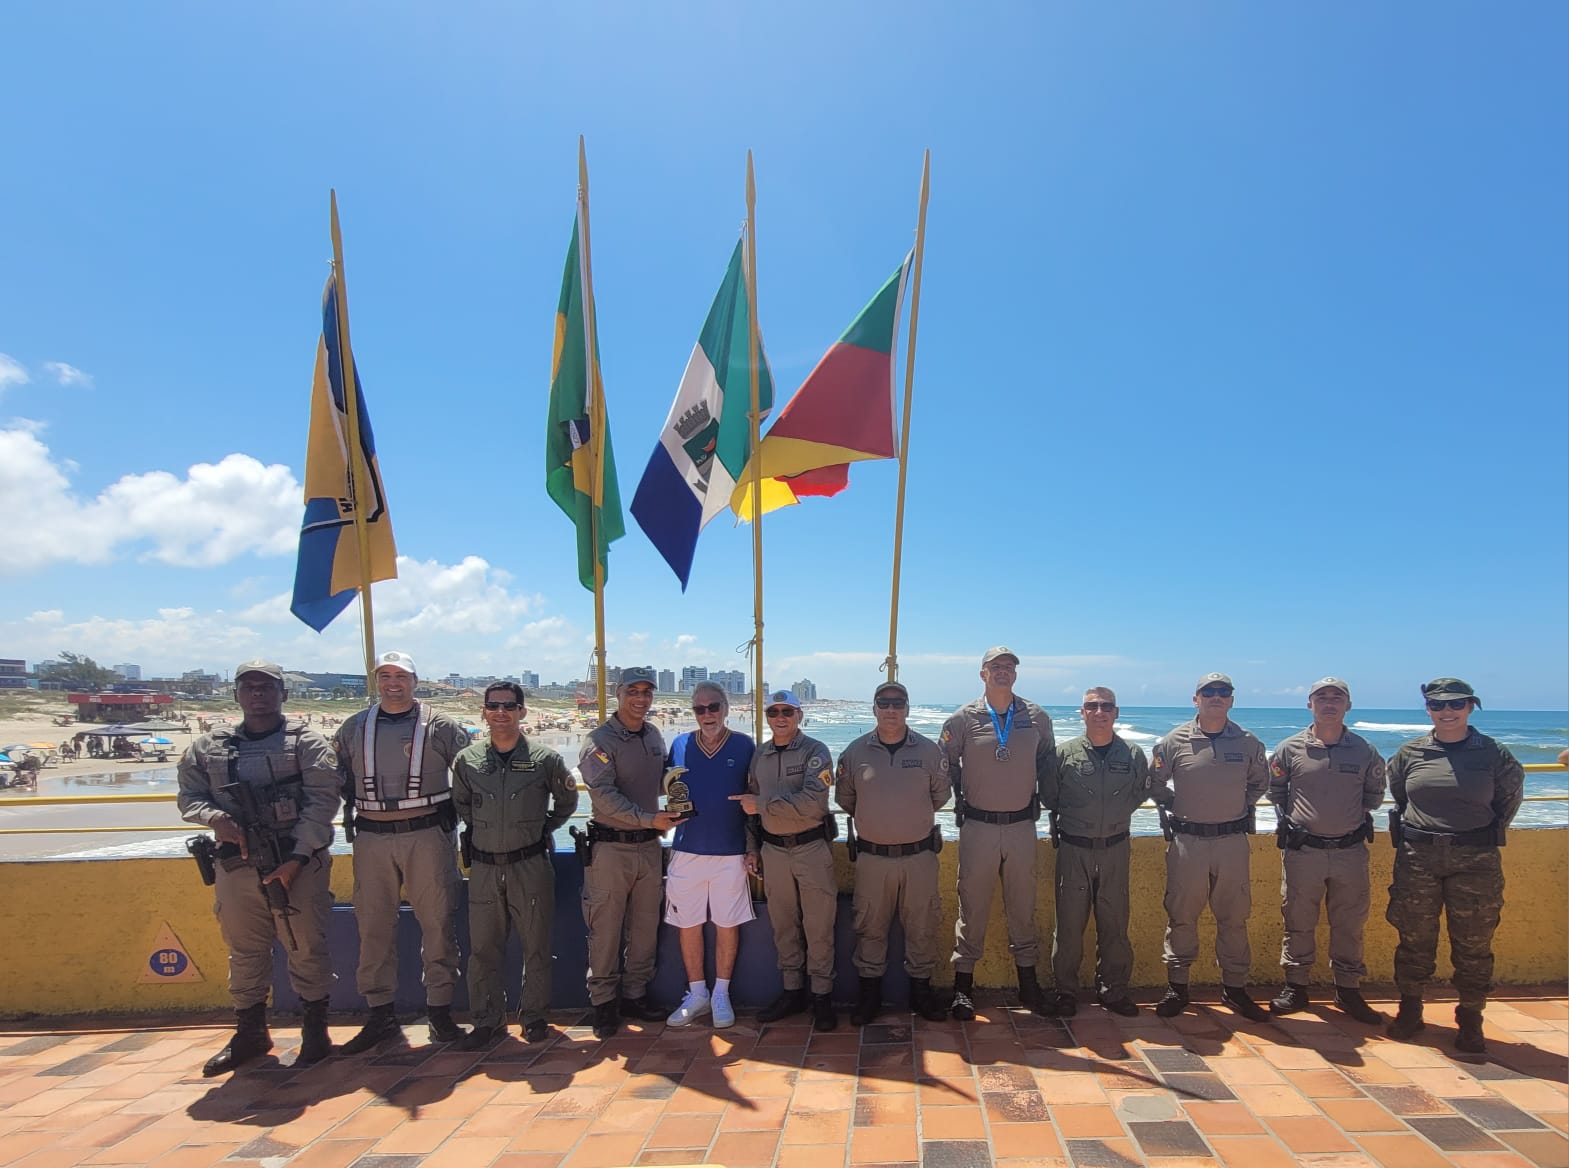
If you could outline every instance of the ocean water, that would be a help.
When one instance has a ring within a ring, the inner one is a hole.
[[[95,858],[183,856],[182,840],[195,829],[171,826],[171,834],[116,835],[112,841],[92,836],[0,837],[0,858]],[[1504,743],[1522,763],[1555,763],[1559,752],[1569,746],[1569,714],[1562,712],[1481,710],[1473,716],[1472,726]],[[178,818],[172,806],[50,807],[26,813],[22,808],[6,809],[0,795],[0,825],[20,828],[24,819],[38,826],[100,826],[109,834],[117,825],[174,822]],[[38,794],[72,795],[176,792],[174,766],[126,772],[54,777],[45,772]],[[1348,724],[1388,758],[1405,742],[1431,729],[1424,711],[1353,708]],[[805,730],[838,754],[847,744],[875,727],[870,703],[814,703],[806,708]],[[1525,803],[1514,822],[1517,827],[1569,825],[1569,772],[1561,770],[1526,775],[1526,795],[1560,797]],[[1148,751],[1162,735],[1192,717],[1192,707],[1129,707],[1120,711],[1117,733]],[[1235,709],[1232,719],[1258,736],[1269,750],[1307,725],[1311,717],[1305,709]],[[913,729],[935,739],[953,707],[912,706],[909,721]],[[1083,733],[1082,721],[1073,707],[1047,706],[1059,742]],[[1134,816],[1134,834],[1158,834],[1159,826],[1153,809]],[[1266,801],[1258,806],[1259,831],[1273,830],[1273,809]],[[945,835],[955,839],[957,830],[950,810],[938,813]],[[575,764],[575,753],[563,735],[546,735],[561,740],[553,743]],[[750,733],[750,721],[732,717],[732,727]],[[558,847],[571,848],[565,829],[558,834]],[[587,818],[588,799],[580,800],[580,818]],[[340,835],[333,852],[348,851]],[[1375,819],[1381,831],[1385,822],[1381,812]],[[34,841],[24,851],[22,841]]]

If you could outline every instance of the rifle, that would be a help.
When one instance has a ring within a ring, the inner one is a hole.
[[[219,789],[240,807],[239,824],[246,836],[246,851],[260,860],[256,865],[258,884],[271,910],[283,925],[292,951],[298,947],[290,918],[298,912],[291,904],[287,888],[279,882],[269,882],[266,878],[289,860],[292,841],[285,847],[285,836],[264,811],[253,784],[241,781],[229,784]]]

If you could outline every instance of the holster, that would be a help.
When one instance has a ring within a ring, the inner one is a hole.
[[[568,829],[570,835],[574,842],[574,851],[581,866],[585,869],[592,864],[592,844],[587,832],[572,824]]]
[[[203,885],[214,886],[216,878],[216,845],[212,836],[204,834],[187,838],[185,842],[186,849],[197,865]]]
[[[1376,831],[1371,813],[1364,814],[1364,819],[1361,830],[1361,835],[1364,842],[1370,843],[1375,839]]]
[[[354,806],[352,800],[345,800],[343,810],[343,821],[345,840],[352,843],[356,836]]]
[[[1404,841],[1403,818],[1402,811],[1398,806],[1388,809],[1388,828],[1392,846],[1398,849]]]
[[[466,827],[459,834],[459,846],[461,861],[465,869],[472,869],[472,834],[470,829]]]
[[[456,804],[449,798],[438,806],[437,812],[440,816],[440,826],[442,830],[450,832],[458,826],[459,819]]]
[[[1281,816],[1277,822],[1276,835],[1277,847],[1283,850],[1299,850],[1304,846],[1308,833],[1305,828],[1292,822],[1288,817]]]
[[[1058,812],[1054,810],[1048,813],[1048,831],[1051,844],[1054,849],[1060,846],[1058,822]]]
[[[943,848],[944,841],[939,824],[934,824],[931,833],[933,841],[933,853],[940,854]]]
[[[1171,823],[1171,813],[1168,807],[1161,805],[1157,805],[1157,812],[1163,837],[1167,842],[1174,841],[1175,833]]]
[[[853,863],[858,859],[859,847],[852,817],[847,820],[847,849],[849,860]]]
[[[1256,812],[1257,810],[1256,805],[1249,805],[1246,813],[1247,823],[1246,833],[1251,835],[1257,833]]]

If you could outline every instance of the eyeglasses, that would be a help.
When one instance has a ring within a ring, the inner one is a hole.
[[[1231,687],[1211,686],[1200,688],[1199,692],[1200,696],[1208,698],[1227,697],[1231,697],[1234,691]]]
[[[484,709],[491,711],[499,711],[504,710],[509,712],[518,710],[522,704],[514,700],[506,701],[484,701]]]
[[[692,709],[694,714],[701,715],[720,712],[724,707],[724,702],[715,702],[706,704],[693,704]]]
[[[1082,706],[1083,712],[1116,712],[1118,707],[1114,702],[1096,701],[1085,701]]]
[[[1457,711],[1467,708],[1470,704],[1471,698],[1455,698],[1453,699],[1426,699],[1426,707],[1429,711],[1452,710]]]
[[[797,712],[794,707],[784,706],[774,706],[766,709],[765,713],[768,718],[786,718],[791,717]]]
[[[908,703],[906,699],[901,697],[885,698],[880,697],[875,699],[876,706],[881,709],[905,709]]]

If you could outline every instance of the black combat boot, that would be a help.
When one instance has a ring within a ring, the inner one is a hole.
[[[944,1021],[947,1017],[947,1007],[939,994],[934,991],[929,978],[910,978],[910,1007],[911,1011],[930,1021]]]
[[[1167,991],[1155,1008],[1155,1012],[1159,1017],[1169,1018],[1181,1014],[1190,1004],[1189,992],[1187,983],[1169,982]]]
[[[536,1018],[522,1024],[522,1035],[526,1043],[534,1044],[546,1041],[550,1035],[549,1026],[544,1018]]]
[[[813,1030],[820,1032],[833,1031],[837,1026],[837,1016],[830,993],[812,993],[811,998],[811,1011],[813,1019]]]
[[[1102,991],[1098,996],[1099,1003],[1106,1011],[1125,1017],[1134,1017],[1138,1015],[1139,1009],[1124,990],[1113,993]]]
[[[343,1054],[352,1056],[364,1053],[395,1037],[402,1039],[402,1031],[397,1021],[393,1003],[385,1004],[371,1007],[370,1015],[362,1029],[340,1049]]]
[[[465,1051],[474,1051],[487,1049],[501,1037],[503,1031],[500,1027],[488,1025],[476,1025],[463,1038],[457,1041],[456,1045],[457,1049]]]
[[[882,977],[860,977],[859,982],[859,999],[850,1016],[851,1024],[858,1026],[864,1026],[872,1022],[882,1010]]]
[[[1386,1025],[1386,1035],[1393,1039],[1403,1041],[1409,1040],[1426,1028],[1423,1018],[1423,1001],[1420,995],[1401,995],[1397,1016]]]
[[[1269,1014],[1253,1000],[1244,987],[1222,986],[1222,999],[1235,1013],[1252,1022],[1261,1023],[1269,1020]]]
[[[963,1022],[976,1020],[976,1013],[972,997],[974,988],[973,979],[973,972],[956,972],[954,976],[953,994],[950,1006],[952,1019]]]
[[[619,1030],[620,1020],[618,1001],[614,998],[594,1006],[593,1033],[596,1038],[607,1039],[614,1037]]]
[[[1076,993],[1058,990],[1052,998],[1053,1012],[1057,1017],[1068,1018],[1076,1016],[1078,1004]]]
[[[1050,995],[1043,992],[1037,980],[1035,967],[1016,966],[1019,1002],[1022,1007],[1042,1017],[1052,1017],[1056,1014],[1054,994]]]
[[[1458,1031],[1454,1044],[1456,1050],[1467,1054],[1485,1054],[1487,1049],[1482,1024],[1482,1011],[1461,1006],[1456,1009],[1455,1015]]]
[[[1286,1015],[1300,1012],[1308,1008],[1310,1001],[1308,986],[1287,981],[1277,996],[1271,1000],[1269,1007],[1271,1014]]]
[[[620,1000],[619,1011],[620,1017],[650,1022],[665,1021],[671,1012],[671,1008],[654,1003],[646,993],[637,997],[624,997]]]
[[[431,1043],[448,1043],[460,1041],[469,1033],[452,1020],[450,1005],[427,1005],[428,1036]]]
[[[1355,1020],[1368,1025],[1378,1025],[1384,1022],[1384,1016],[1370,1006],[1357,988],[1336,986],[1335,1001],[1338,1008]]]
[[[245,1063],[267,1054],[273,1047],[266,1019],[266,1002],[236,1010],[236,1028],[228,1043],[203,1065],[203,1076],[212,1077],[232,1071]]]
[[[758,1022],[765,1024],[775,1022],[806,1010],[809,1004],[809,997],[804,987],[786,989],[771,1003],[758,1013]]]
[[[328,999],[323,998],[316,1001],[302,1001],[302,1040],[294,1065],[300,1067],[311,1065],[324,1060],[332,1054],[332,1045],[328,1030]]]

